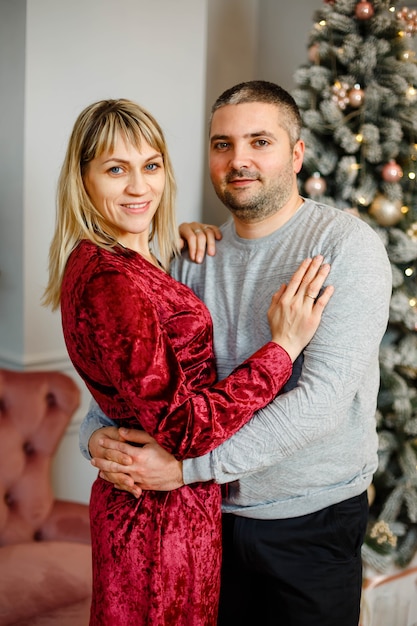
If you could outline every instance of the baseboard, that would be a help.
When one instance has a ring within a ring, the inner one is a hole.
[[[36,354],[27,354],[23,355],[5,350],[0,348],[0,367],[16,370],[53,370],[64,371],[72,368],[68,355],[65,350],[59,350],[55,352]]]

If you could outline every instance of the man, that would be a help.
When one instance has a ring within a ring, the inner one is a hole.
[[[233,367],[268,339],[265,311],[276,286],[287,281],[302,259],[320,253],[331,266],[330,283],[336,288],[317,332],[298,361],[285,391],[234,436],[205,457],[184,461],[182,465],[161,449],[143,432],[108,429],[89,434],[107,421],[92,414],[82,428],[81,439],[85,455],[88,440],[97,467],[117,485],[139,496],[141,488],[167,490],[200,481],[214,480],[227,485],[224,501],[224,560],[219,625],[244,624],[267,626],[358,626],[362,578],[361,549],[367,522],[367,490],[377,465],[377,438],[374,418],[379,380],[378,355],[380,341],[386,328],[391,290],[391,272],[385,249],[375,232],[358,218],[299,196],[297,180],[304,154],[299,111],[291,96],[276,85],[259,80],[237,85],[223,93],[213,106],[210,128],[210,176],[217,194],[231,212],[233,219],[222,227],[222,240],[217,242],[215,256],[208,256],[198,265],[185,256],[173,263],[172,275],[189,285],[207,305],[213,318],[218,377],[223,378]],[[200,225],[186,227],[193,251],[197,239],[204,240]],[[146,443],[138,449],[116,439]]]

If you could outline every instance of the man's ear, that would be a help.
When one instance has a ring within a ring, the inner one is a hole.
[[[300,139],[295,143],[293,150],[293,159],[294,171],[297,175],[300,172],[303,164],[303,160],[305,151],[305,146],[304,141]]]

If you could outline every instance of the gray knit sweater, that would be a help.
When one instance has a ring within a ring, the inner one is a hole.
[[[295,364],[293,374],[282,393],[227,442],[203,457],[184,461],[183,467],[185,483],[212,480],[229,484],[228,495],[224,502],[224,510],[248,517],[267,519],[292,517],[310,513],[363,492],[369,485],[377,465],[377,440],[375,418],[376,401],[379,382],[378,351],[387,324],[391,287],[391,270],[385,249],[378,235],[359,218],[307,199],[296,214],[282,227],[267,237],[249,240],[238,238],[232,220],[222,227],[223,239],[217,243],[216,257],[207,257],[202,265],[195,264],[184,256],[172,265],[172,275],[189,286],[206,303],[213,317],[216,359],[220,379],[271,338],[266,314],[273,292],[289,279],[303,259],[321,253],[332,266],[328,282],[335,286],[335,292],[325,311],[318,332]],[[80,438],[82,453],[88,457],[87,444],[91,431],[107,422],[101,414],[91,410],[81,427]]]
[[[227,442],[206,456],[183,462],[184,476],[186,484],[213,479],[220,483],[230,483],[223,510],[244,516],[262,519],[294,517],[315,511],[363,492],[369,485],[377,465],[377,442],[375,414],[379,378],[378,355],[380,342],[387,325],[392,275],[385,248],[376,233],[360,219],[341,211],[307,200],[289,222],[266,238],[248,240],[237,237],[232,221],[223,226],[223,239],[218,243],[216,257],[207,257],[202,266],[183,259],[173,265],[173,276],[189,285],[208,307],[213,317],[216,358],[219,378],[226,376],[234,367],[267,341],[270,336],[266,314],[273,292],[288,280],[304,258],[321,253],[332,266],[328,282],[335,286],[335,292],[324,314],[319,330],[305,350],[303,363],[296,362],[292,378],[282,393]]]

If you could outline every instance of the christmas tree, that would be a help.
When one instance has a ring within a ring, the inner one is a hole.
[[[417,549],[417,184],[417,68],[414,36],[417,31],[417,10],[386,0],[324,0],[322,8],[316,12],[308,46],[308,60],[295,74],[296,89],[293,94],[302,112],[306,153],[300,180],[300,190],[303,195],[354,213],[373,227],[383,239],[392,265],[393,285],[389,324],[380,351],[381,381],[376,418],[379,435],[379,465],[370,493],[371,507],[370,524],[363,551],[364,561],[381,571],[393,563],[402,567],[409,563]]]

